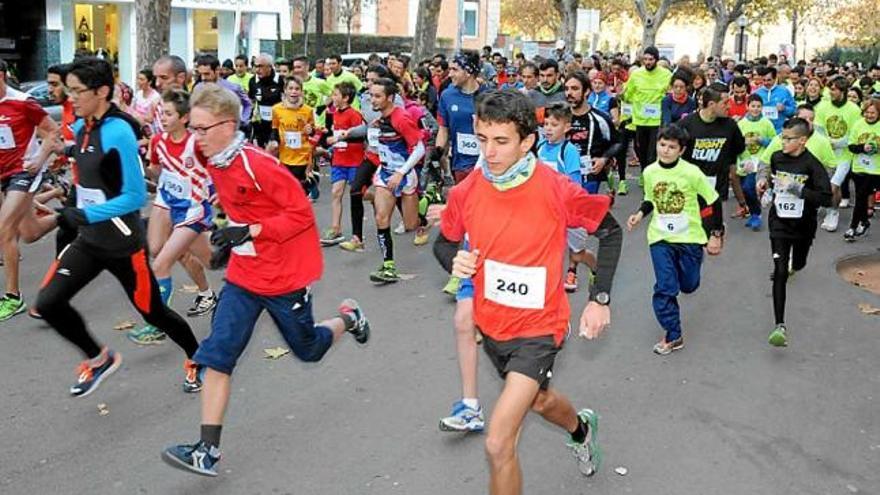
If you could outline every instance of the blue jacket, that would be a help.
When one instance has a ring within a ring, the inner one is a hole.
[[[767,90],[765,86],[760,88],[754,92],[761,97],[765,110],[765,116],[767,116],[766,109],[771,108],[776,108],[778,104],[783,104],[783,110],[777,112],[777,116],[775,119],[769,118],[773,124],[777,134],[781,132],[783,123],[795,114],[796,104],[790,91],[783,86],[775,85],[771,90]]]
[[[680,104],[675,101],[670,93],[666,95],[662,101],[661,108],[661,125],[665,126],[671,123],[675,123],[688,114],[694,113],[697,109],[695,101],[692,97],[688,97],[686,101],[682,104]]]

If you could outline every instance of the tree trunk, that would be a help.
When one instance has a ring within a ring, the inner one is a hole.
[[[412,60],[414,64],[432,56],[436,48],[436,38],[440,11],[442,0],[419,0],[419,8],[413,43]]]
[[[731,23],[730,17],[726,16],[720,16],[715,18],[715,24],[713,30],[713,36],[711,44],[710,55],[712,56],[719,57],[722,55],[724,42],[728,28]]]
[[[677,0],[661,0],[655,12],[650,10],[646,0],[634,0],[637,14],[643,25],[642,46],[642,50],[650,46],[654,46],[656,42],[656,36],[659,28],[665,20],[670,8]]]
[[[316,59],[323,59],[323,54],[324,12],[324,0],[316,0],[315,9],[316,28],[315,51]]]
[[[310,16],[303,12],[303,55],[308,57],[309,53],[308,49],[309,47],[309,22]]]
[[[169,54],[169,49],[171,5],[171,0],[136,0],[135,4],[137,25],[136,34],[136,68],[149,67],[158,57]]]
[[[642,41],[642,50],[650,46],[654,46],[656,43],[656,37],[658,29],[656,26],[652,25],[650,26],[644,26],[643,30]]]
[[[559,14],[561,21],[559,28],[557,32],[558,38],[564,40],[569,51],[574,51],[576,42],[577,20],[577,16],[578,0],[554,0],[554,6]]]
[[[792,13],[792,17],[791,40],[791,44],[796,45],[797,34],[798,26],[798,12],[795,8]]]
[[[351,29],[352,17],[350,16],[348,17],[347,26],[347,53],[350,54],[351,52]]]

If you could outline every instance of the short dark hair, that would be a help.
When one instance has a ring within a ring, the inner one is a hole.
[[[448,70],[449,66],[448,60],[444,59],[440,60],[432,63],[431,65],[440,68],[440,70],[444,71]]]
[[[333,54],[332,54],[327,57],[325,57],[329,60],[331,59],[336,61],[341,64],[342,62],[342,58],[340,54],[335,53]]]
[[[400,92],[396,82],[390,78],[386,77],[381,77],[373,83],[373,86],[381,86],[386,97],[392,97]]]
[[[155,63],[170,63],[171,65],[173,74],[178,74],[187,72],[187,67],[185,61],[180,57],[176,55],[164,55],[157,59]]]
[[[348,81],[343,81],[336,84],[334,89],[338,91],[343,98],[350,104],[353,102],[356,93],[356,89],[352,83]]]
[[[311,64],[309,58],[305,56],[297,56],[292,59],[291,63],[300,62],[305,63],[308,68],[311,68]]]
[[[581,70],[577,70],[572,72],[565,77],[565,83],[572,79],[576,80],[582,85],[582,89],[585,93],[589,91],[591,87],[589,78],[587,74]]]
[[[238,60],[239,60],[243,61],[245,64],[245,66],[248,66],[248,60],[247,56],[243,54],[240,54],[235,57],[236,62]]]
[[[108,101],[112,100],[114,89],[114,78],[112,66],[105,60],[95,57],[84,57],[74,61],[71,65],[68,75],[75,75],[86,88],[93,90],[97,90],[106,85],[109,89],[106,99]]]
[[[289,70],[291,70],[293,65],[293,61],[290,59],[288,59],[284,58],[286,59],[281,59],[276,62],[276,65],[282,65],[286,66]]]
[[[722,83],[718,81],[717,81],[710,84],[709,87],[720,94],[727,93],[729,93],[729,88],[727,84]]]
[[[701,108],[705,108],[709,103],[718,102],[722,101],[721,94],[715,88],[711,87],[706,87],[701,90],[698,96],[699,104]]]
[[[378,65],[374,65],[367,68],[365,74],[370,73],[374,73],[380,78],[387,78],[390,76],[390,72],[386,66],[380,64]]]
[[[796,115],[802,110],[806,110],[815,113],[815,110],[814,105],[807,103],[803,103],[799,105],[798,105],[796,109],[795,114]]]
[[[812,132],[810,128],[809,123],[804,119],[797,117],[793,117],[785,121],[783,125],[783,129],[788,129],[792,130],[798,134],[798,136],[809,137]]]
[[[749,81],[746,77],[742,76],[737,76],[733,78],[731,84],[731,88],[734,86],[745,86],[748,93],[751,90]]]
[[[848,82],[845,77],[840,76],[836,76],[832,78],[828,85],[829,88],[834,87],[841,91],[845,93],[850,86]]]
[[[484,122],[499,123],[513,123],[516,127],[521,140],[535,132],[537,125],[534,103],[524,94],[515,90],[491,90],[480,93],[475,100],[476,113],[476,119]]]
[[[8,64],[2,59],[0,59],[0,72],[7,73],[8,71]]]
[[[208,66],[211,70],[215,71],[219,68],[220,64],[219,59],[215,55],[211,54],[201,54],[196,59],[196,66]]]
[[[761,77],[765,76],[770,75],[775,79],[777,76],[777,69],[774,67],[765,67],[760,73]]]
[[[522,76],[523,71],[526,69],[530,69],[534,75],[538,75],[538,69],[537,65],[532,62],[524,62],[520,67],[519,72]]]
[[[689,134],[684,128],[676,124],[670,124],[659,129],[657,140],[677,141],[682,149],[686,147],[689,140]]]
[[[299,86],[301,88],[302,88],[304,83],[303,82],[299,77],[291,75],[288,75],[284,80],[284,88],[286,88],[288,84],[292,82],[296,82]]]
[[[542,71],[553,68],[557,72],[559,72],[559,66],[556,60],[552,59],[545,59],[540,65],[538,70]]]
[[[763,107],[763,100],[760,95],[756,94],[758,93],[753,93],[748,96],[747,100],[747,104],[754,102],[752,101],[756,101],[762,104]]]
[[[169,89],[163,92],[162,97],[162,102],[170,103],[174,106],[175,110],[181,116],[188,114],[190,109],[189,100],[190,102],[190,96],[186,91],[179,89]]]
[[[55,64],[47,67],[47,74],[57,74],[64,83],[66,76],[70,69],[70,64]],[[150,72],[150,76],[147,77],[149,78],[152,85],[152,72]]]
[[[572,118],[571,106],[566,103],[560,102],[555,102],[545,106],[545,118],[550,117],[556,118],[556,119],[570,122]]]

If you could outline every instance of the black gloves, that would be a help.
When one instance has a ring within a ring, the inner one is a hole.
[[[232,226],[218,229],[211,234],[211,243],[218,246],[238,246],[252,240],[252,235],[251,237],[249,226],[246,225],[242,226]]]
[[[81,225],[86,225],[88,222],[83,210],[75,207],[62,207],[55,210],[58,214],[57,221],[59,228],[74,231]]]

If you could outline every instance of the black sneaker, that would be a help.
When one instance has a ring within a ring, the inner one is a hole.
[[[216,293],[212,292],[210,296],[197,295],[191,307],[187,311],[187,316],[189,317],[202,316],[212,311],[216,306],[218,299]]]
[[[213,477],[217,477],[216,464],[220,461],[221,455],[220,450],[216,447],[210,446],[202,441],[200,441],[193,445],[183,444],[170,447],[164,450],[162,454],[162,459],[170,465],[179,469],[190,471],[200,475]]]
[[[84,397],[95,391],[102,382],[105,379],[118,369],[122,361],[121,355],[111,350],[107,350],[107,358],[103,364],[97,367],[91,367],[88,360],[81,363],[77,370],[78,374],[78,380],[76,384],[70,388],[70,393],[75,397]]]
[[[370,325],[363,311],[355,299],[346,299],[340,303],[339,313],[351,315],[355,321],[355,325],[347,332],[351,333],[359,344],[364,344],[369,340],[370,334]]]

